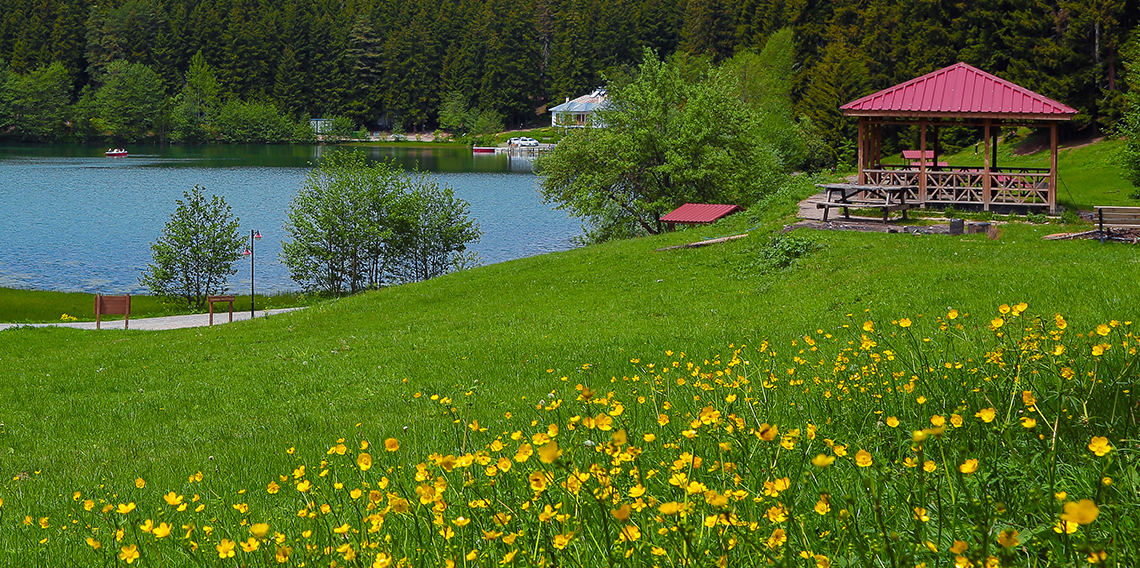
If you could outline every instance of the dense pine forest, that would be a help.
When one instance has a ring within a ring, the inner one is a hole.
[[[177,140],[303,138],[296,130],[306,117],[345,117],[366,128],[395,127],[413,131],[437,128],[442,100],[457,92],[471,108],[498,113],[509,128],[550,120],[545,108],[584,93],[637,64],[647,46],[663,57],[678,53],[720,61],[746,49],[759,51],[774,32],[788,26],[795,32],[795,114],[810,119],[817,132],[834,147],[852,128],[835,111],[840,103],[961,60],[1080,109],[1072,128],[1112,129],[1126,108],[1126,66],[1137,49],[1134,31],[1140,18],[1140,0],[996,0],[992,2],[849,0],[235,0],[6,0],[0,18],[0,132],[10,138],[39,141],[85,139],[108,135],[128,141],[149,135]],[[197,132],[178,121],[207,111],[230,118],[226,133]],[[232,134],[242,123],[277,132]]]

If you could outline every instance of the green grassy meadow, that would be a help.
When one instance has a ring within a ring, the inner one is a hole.
[[[21,328],[0,332],[0,500],[0,565],[36,558],[38,565],[251,565],[480,565],[657,566],[772,565],[790,566],[955,565],[959,556],[980,567],[992,556],[1003,566],[1085,565],[1088,554],[1123,563],[1137,547],[1135,458],[1136,350],[1132,322],[1140,320],[1140,248],[1092,241],[1041,241],[1059,226],[1005,223],[998,238],[793,230],[788,235],[811,251],[795,259],[779,257],[773,243],[813,187],[802,179],[768,201],[715,225],[507,262],[310,306],[299,312],[231,325],[160,332]],[[1093,499],[1101,506],[1099,525],[1077,510],[1059,533],[1049,530],[1066,502]],[[747,238],[704,248],[654,252],[659,247],[748,232]],[[66,311],[90,298],[44,295],[40,312]],[[1108,436],[1115,450],[1100,458],[1083,447],[1094,436]],[[183,512],[163,497],[172,491],[193,505]],[[149,522],[173,524],[171,536],[153,534]],[[1103,173],[1087,177],[1102,190],[1116,182]],[[1080,171],[1082,149],[1073,151],[1072,180]],[[937,476],[910,466],[930,459]],[[966,465],[975,457],[983,464],[976,475]],[[816,454],[839,462],[813,466]],[[938,425],[949,415],[960,431]],[[998,421],[979,419],[988,405]],[[1100,203],[1102,194],[1072,199]],[[1041,414],[1035,430],[1023,420]],[[904,425],[884,427],[888,415]]]

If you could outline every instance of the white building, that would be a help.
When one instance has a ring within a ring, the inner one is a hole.
[[[556,126],[576,128],[582,128],[588,126],[604,126],[598,121],[594,119],[594,112],[604,106],[607,98],[607,92],[604,88],[600,88],[587,95],[581,96],[558,105],[550,109],[552,116],[552,126]]]

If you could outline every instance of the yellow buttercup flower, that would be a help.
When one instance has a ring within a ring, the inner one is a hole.
[[[1088,449],[1093,452],[1096,456],[1101,457],[1112,451],[1112,447],[1109,443],[1106,437],[1093,437],[1091,441],[1088,445]]]
[[[141,556],[135,544],[124,546],[122,547],[118,558],[128,564],[131,564]]]
[[[908,318],[903,318],[899,320],[899,326],[903,328],[907,328],[911,327],[912,323],[912,321]]]
[[[120,514],[127,514],[133,511],[136,507],[135,503],[131,502],[126,504],[119,504],[116,511]]]
[[[979,463],[977,459],[968,459],[958,467],[961,473],[969,475],[977,471]]]
[[[154,527],[152,533],[156,539],[164,538],[169,535],[173,527],[167,523],[163,522],[158,525]]]
[[[1011,548],[1016,547],[1019,543],[1018,535],[1019,535],[1018,531],[1011,529],[1001,531],[997,538],[997,541],[999,545],[1005,548]]]
[[[886,423],[889,427],[894,428],[898,427],[900,423],[896,416],[890,416],[886,419]]]
[[[976,417],[980,418],[983,422],[988,423],[992,422],[996,416],[996,409],[991,407],[979,410],[975,415]]]
[[[574,536],[573,532],[562,534],[558,534],[553,537],[553,546],[557,549],[561,550],[565,548],[569,543]]]
[[[1022,426],[1027,429],[1033,429],[1036,425],[1036,419],[1029,417],[1022,417],[1020,420]]]
[[[219,544],[215,547],[219,558],[224,559],[234,557],[236,553],[235,550],[236,544],[232,541],[228,539],[222,539]]]
[[[870,467],[873,463],[872,455],[868,452],[864,450],[859,450],[855,456],[855,461],[858,467]]]
[[[358,456],[356,461],[358,468],[362,471],[368,471],[372,466],[372,458],[370,454],[362,452]]]
[[[171,506],[177,506],[182,504],[184,498],[173,491],[169,491],[163,498],[166,503]]]
[[[765,545],[770,549],[775,549],[784,545],[787,540],[785,531],[781,528],[777,528],[767,540]]]
[[[400,446],[398,441],[394,438],[387,438],[384,443],[386,451],[390,452],[394,452],[398,450]]]
[[[1095,503],[1089,499],[1083,499],[1077,502],[1068,502],[1064,504],[1064,513],[1060,515],[1061,520],[1076,523],[1080,525],[1085,525],[1090,524],[1096,519],[1099,514],[1099,509]]]

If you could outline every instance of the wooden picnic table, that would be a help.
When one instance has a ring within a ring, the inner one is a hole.
[[[903,219],[907,218],[907,210],[918,205],[906,202],[906,193],[918,189],[917,185],[896,185],[888,186],[845,183],[815,184],[826,191],[826,200],[821,203],[817,203],[817,207],[824,209],[823,221],[827,223],[830,207],[842,207],[845,218],[850,219],[849,207],[858,207],[879,208],[883,210],[883,222],[888,222],[890,210],[903,210]]]

